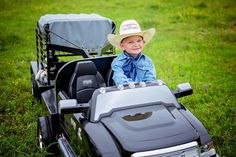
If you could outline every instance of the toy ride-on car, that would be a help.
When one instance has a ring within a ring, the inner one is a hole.
[[[46,42],[46,53],[39,51],[41,56],[37,61],[31,62],[31,74],[33,76],[32,85],[36,84],[37,88],[38,96],[49,114],[38,118],[38,144],[40,148],[45,149],[56,156],[61,155],[68,157],[82,156],[85,157],[89,156],[114,157],[205,157],[213,157],[217,156],[212,140],[201,122],[187,109],[177,99],[192,94],[192,89],[189,83],[184,83],[177,86],[176,90],[171,90],[163,81],[159,80],[151,82],[132,83],[125,85],[115,86],[112,81],[111,63],[114,58],[113,49],[107,42],[106,38],[107,34],[114,32],[115,26],[112,20],[94,14],[90,15],[79,14],[71,17],[68,15],[57,15],[43,16],[39,22],[37,27],[40,29],[46,29],[50,35],[57,34],[58,30],[61,34],[53,37],[61,36],[60,38],[65,40],[68,35],[72,35],[71,31],[75,31],[79,34],[82,33],[82,39],[79,35],[73,40],[67,39],[70,43],[74,43],[78,41],[76,48],[73,48],[64,41],[57,45],[51,44],[53,38]],[[58,58],[60,49],[74,55],[83,54],[83,58],[73,60],[66,62],[61,62]],[[41,78],[37,80],[37,75],[42,68],[47,75],[45,83]],[[99,48],[94,55],[92,50],[97,43]],[[82,29],[82,31],[72,29],[71,25],[77,25],[75,29]],[[103,51],[108,49],[108,55]],[[69,33],[64,29],[70,29]],[[91,33],[95,33],[94,37]],[[48,57],[52,54],[52,58]]]

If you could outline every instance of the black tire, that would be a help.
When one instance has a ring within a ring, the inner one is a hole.
[[[39,100],[40,98],[40,94],[39,89],[37,83],[35,79],[35,75],[33,74],[31,74],[31,78],[32,88],[32,95]]]
[[[45,117],[40,117],[38,120],[37,134],[38,140],[38,147],[42,150],[46,150],[48,153],[47,157],[48,156],[57,156],[58,154],[58,149],[55,137],[54,138],[52,127],[51,121],[51,117],[49,116],[43,116]]]

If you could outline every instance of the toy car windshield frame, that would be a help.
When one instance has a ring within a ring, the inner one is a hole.
[[[136,107],[140,105],[144,105],[157,103],[158,104],[163,103],[168,104],[172,104],[177,107],[179,106],[179,105],[175,97],[169,88],[165,85],[163,85],[151,84],[151,85],[143,87],[132,88],[120,90],[114,90],[115,87],[108,87],[101,89],[97,89],[94,93],[90,103],[91,110],[90,115],[90,120],[93,121],[98,121],[102,116],[103,115],[110,114],[112,111],[121,109],[125,108],[129,108]]]

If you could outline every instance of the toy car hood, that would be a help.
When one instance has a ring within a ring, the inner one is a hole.
[[[156,86],[149,86],[142,88],[127,89],[119,91],[109,91],[109,88],[105,93],[94,94],[93,97],[96,101],[92,101],[91,118],[95,121],[100,119],[102,123],[112,134],[118,141],[124,149],[131,152],[142,151],[172,146],[196,140],[199,136],[198,132],[195,129],[179,110],[180,108],[175,97],[166,85]]]
[[[130,152],[141,151],[166,147],[172,145],[176,145],[180,143],[184,143],[195,140],[199,137],[197,132],[192,126],[181,114],[174,106],[167,107],[161,104],[160,105],[148,106],[143,108],[114,112],[110,117],[102,118],[102,122],[106,127],[116,138],[125,150],[130,151]]]

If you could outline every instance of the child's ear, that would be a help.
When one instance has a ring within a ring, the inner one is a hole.
[[[122,43],[120,43],[120,46],[122,50],[125,50]]]

